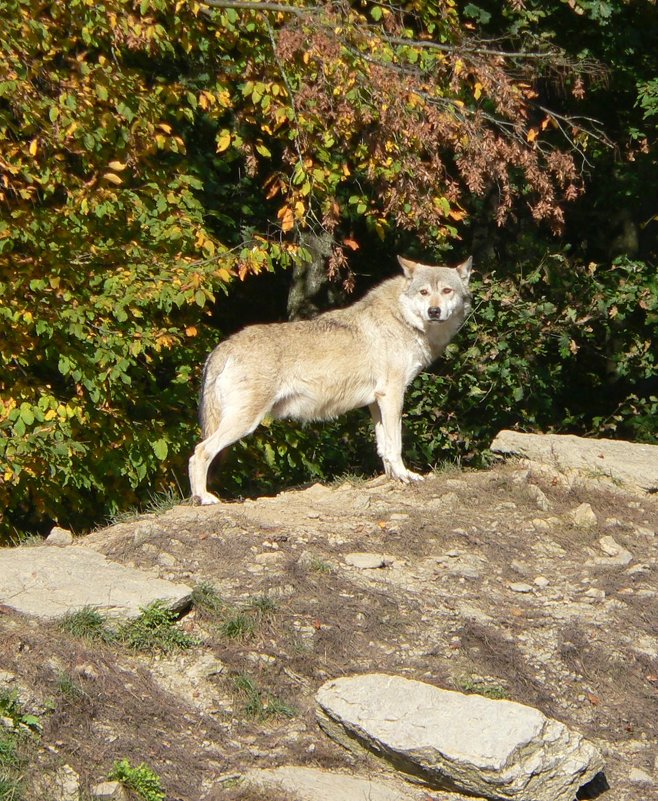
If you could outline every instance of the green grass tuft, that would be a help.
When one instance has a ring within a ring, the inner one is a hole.
[[[176,614],[161,601],[156,601],[143,609],[139,617],[120,626],[116,632],[117,640],[132,650],[149,653],[170,653],[177,650],[183,650],[191,648],[199,644],[198,640],[182,631],[176,624]]]

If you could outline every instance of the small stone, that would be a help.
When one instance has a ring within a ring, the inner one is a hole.
[[[320,517],[320,513],[316,511],[312,511],[307,513],[306,517],[310,519],[319,519]]]
[[[605,536],[599,539],[599,544],[603,552],[614,560],[616,564],[625,565],[629,564],[633,558],[632,554],[622,546],[617,543],[611,536]]]
[[[656,536],[656,532],[651,528],[640,526],[635,526],[635,532],[637,535],[644,536],[649,538],[653,538]]]
[[[364,552],[355,552],[347,554],[344,558],[345,563],[360,570],[375,569],[385,568],[387,563],[383,555]]]
[[[547,520],[540,518],[534,518],[531,522],[535,530],[540,531],[549,531],[551,527]]]
[[[642,770],[637,768],[632,768],[628,775],[629,781],[634,784],[652,785],[654,783],[652,778],[649,774]]]
[[[80,791],[80,783],[78,774],[70,766],[65,764],[59,768],[53,773],[43,773],[37,777],[34,785],[32,789],[33,797],[43,798],[47,798],[51,801],[79,801]]]
[[[167,552],[161,552],[159,555],[157,560],[159,565],[163,567],[174,567],[177,563],[177,559],[171,554]]]
[[[73,535],[70,531],[57,526],[54,526],[45,540],[46,545],[63,547],[73,544]]]
[[[533,590],[532,586],[526,583],[522,582],[515,582],[508,584],[508,587],[511,591],[519,593],[529,593]]]
[[[126,791],[122,784],[116,781],[112,781],[110,782],[104,782],[97,785],[92,789],[92,797],[101,801],[128,801],[128,796]]]
[[[591,588],[584,592],[584,596],[596,600],[604,600],[606,596],[605,591],[595,588]]]
[[[579,528],[588,528],[595,527],[598,522],[597,518],[590,504],[588,503],[582,503],[570,513],[571,518],[574,524]]]
[[[550,507],[550,503],[547,497],[541,488],[531,483],[527,488],[528,495],[534,500],[538,508],[543,511],[548,511]]]
[[[540,588],[544,588],[550,585],[550,581],[545,577],[543,576],[539,576],[534,579],[534,584]]]
[[[396,522],[405,521],[409,519],[409,514],[403,513],[394,513],[390,515],[390,520]]]

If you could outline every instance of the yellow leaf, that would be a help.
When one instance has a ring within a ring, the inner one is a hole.
[[[483,87],[481,83],[477,82],[476,82],[474,86],[474,97],[477,101],[481,96]]]
[[[185,334],[189,337],[193,337],[197,335],[198,331],[196,327],[194,326],[188,326],[185,330]]]
[[[216,271],[216,276],[222,281],[227,283],[231,281],[232,277],[231,273],[227,269],[223,267]]]
[[[294,215],[292,210],[288,207],[284,205],[277,214],[278,219],[281,221],[281,225],[283,232],[287,232],[291,230],[294,226]]]
[[[297,219],[301,219],[305,213],[305,206],[303,202],[297,201],[295,204],[295,215]]]
[[[171,134],[172,130],[171,126],[165,123],[159,123],[158,126],[160,129],[166,133]]]
[[[222,152],[226,150],[230,146],[232,137],[231,138],[231,133],[228,129],[224,129],[217,135],[217,141],[216,152]]]
[[[529,142],[533,142],[537,139],[538,135],[538,130],[533,128],[529,130],[527,135],[527,139]]]
[[[38,142],[36,138],[34,138],[31,142],[29,146],[29,151],[30,155],[34,156],[37,154],[38,146]]]
[[[127,168],[127,164],[121,162],[116,160],[112,160],[114,161],[109,162],[108,166],[113,170],[121,172]]]
[[[115,185],[122,185],[122,179],[114,173],[107,173],[102,176],[104,180]]]

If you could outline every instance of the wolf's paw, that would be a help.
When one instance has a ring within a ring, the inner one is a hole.
[[[390,473],[390,478],[397,480],[405,484],[410,484],[414,482],[419,482],[424,480],[424,476],[415,472],[405,468],[404,470],[394,471]]]
[[[407,470],[406,473],[406,477],[402,479],[404,483],[421,482],[425,480],[424,476],[413,471]]]
[[[199,505],[208,505],[219,504],[220,500],[213,493],[205,492],[201,494],[196,494],[192,496],[192,504],[196,506]]]

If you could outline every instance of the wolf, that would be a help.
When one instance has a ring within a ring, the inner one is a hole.
[[[199,410],[203,440],[197,445],[189,461],[189,476],[193,501],[203,504],[219,503],[219,499],[207,490],[207,472],[214,459],[228,446],[254,431],[266,416],[306,421],[330,419],[356,408],[368,406],[373,419],[377,451],[382,460],[386,476],[406,483],[421,480],[422,476],[406,468],[401,457],[401,419],[405,390],[413,379],[440,356],[465,321],[472,299],[468,288],[472,265],[472,256],[456,267],[425,265],[398,256],[404,274],[385,280],[348,308],[328,311],[310,320],[248,326],[217,346],[207,359],[203,373]]]

